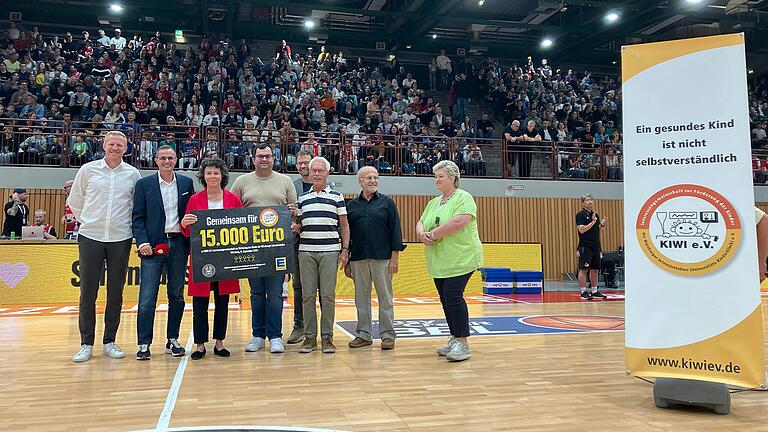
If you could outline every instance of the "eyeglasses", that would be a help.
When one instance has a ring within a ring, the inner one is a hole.
[[[255,159],[268,160],[273,158],[273,155],[269,154],[271,155],[255,155],[253,156]]]

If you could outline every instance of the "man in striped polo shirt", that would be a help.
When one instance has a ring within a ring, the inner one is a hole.
[[[329,162],[323,157],[315,157],[310,162],[310,177],[313,188],[299,197],[297,205],[298,221],[293,230],[300,232],[299,263],[301,277],[305,339],[299,350],[300,353],[309,353],[317,349],[317,324],[316,297],[319,289],[321,300],[321,326],[322,349],[323,353],[333,353],[337,350],[332,341],[335,312],[335,296],[337,269],[346,265],[349,258],[349,245],[350,235],[345,202],[341,193],[331,190],[327,180],[331,167]]]

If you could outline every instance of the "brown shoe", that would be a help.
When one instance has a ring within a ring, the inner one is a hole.
[[[381,341],[381,349],[384,350],[390,350],[394,349],[395,345],[395,340],[390,338],[386,338]]]
[[[349,347],[352,348],[358,348],[372,345],[373,342],[370,340],[366,340],[359,337],[356,337],[356,338],[349,342]]]
[[[315,339],[305,339],[303,343],[300,347],[298,351],[300,352],[298,353],[309,353],[317,350],[317,340]]]
[[[335,353],[336,351],[336,346],[333,344],[332,337],[322,338],[322,352],[325,353]]]

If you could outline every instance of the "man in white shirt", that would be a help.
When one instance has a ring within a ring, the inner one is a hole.
[[[103,144],[105,158],[84,164],[77,173],[67,202],[77,220],[81,223],[78,236],[80,285],[79,324],[81,346],[72,358],[74,362],[85,362],[91,358],[95,336],[96,312],[95,304],[98,294],[100,279],[107,264],[107,300],[104,319],[105,323],[103,339],[105,355],[112,358],[122,358],[126,355],[115,342],[122,306],[122,298],[132,240],[132,214],[135,185],[141,176],[137,169],[122,160],[127,148],[127,137],[120,131],[110,131],[105,136]]]
[[[194,186],[191,178],[173,173],[177,159],[175,150],[170,146],[164,145],[158,148],[155,160],[159,173],[140,179],[136,184],[132,217],[132,228],[141,262],[141,271],[137,320],[138,345],[137,360],[150,360],[150,349],[153,339],[153,327],[158,293],[162,274],[167,273],[167,284],[168,311],[165,353],[177,357],[184,357],[185,350],[178,341],[180,325],[185,307],[183,290],[190,246],[188,237],[182,236],[179,223],[184,216],[189,199],[194,193]]]
[[[115,46],[115,50],[118,52],[122,51],[125,46],[126,46],[127,42],[125,38],[121,36],[121,29],[117,28],[119,29],[115,29],[114,37],[110,39],[110,44]]]
[[[440,73],[441,81],[441,89],[448,89],[448,79],[450,74],[452,70],[452,61],[446,54],[445,49],[440,49],[440,55],[436,57],[436,62]]]
[[[403,79],[402,84],[403,88],[408,89],[410,89],[413,83],[414,83],[418,82],[413,78],[411,73],[407,73],[407,75],[405,79]]]
[[[442,110],[442,107],[438,106],[436,106],[435,111],[435,115],[433,116],[432,121],[439,127],[443,125],[445,117]]]

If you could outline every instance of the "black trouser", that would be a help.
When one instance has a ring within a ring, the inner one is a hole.
[[[79,317],[78,316],[81,344],[94,345],[96,318],[96,303],[102,275],[106,266],[107,270],[106,275],[107,299],[104,317],[105,326],[103,337],[103,344],[114,342],[120,322],[124,287],[132,239],[115,242],[100,242],[81,235],[78,237],[80,284]]]
[[[527,178],[531,177],[531,169],[533,154],[529,153],[522,152],[518,154],[518,169],[519,177],[523,178]]]
[[[193,296],[193,321],[194,343],[199,344],[208,342],[209,325],[208,320],[208,312],[210,296]],[[224,340],[226,336],[228,314],[229,294],[219,295],[219,286],[218,282],[211,282],[211,290],[214,294],[214,301],[215,305],[213,331],[213,339],[220,340]]]
[[[469,328],[469,317],[467,304],[463,296],[467,284],[474,271],[464,275],[447,278],[435,278],[434,282],[437,289],[451,335],[457,338],[467,337],[470,335]]]

